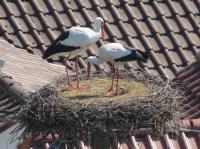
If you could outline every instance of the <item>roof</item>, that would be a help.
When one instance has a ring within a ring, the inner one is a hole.
[[[200,104],[200,73],[199,69],[200,67],[200,63],[199,61],[195,61],[197,62],[194,62],[188,66],[187,67],[176,74],[177,75],[176,79],[179,80],[186,85],[187,89],[186,96],[183,100],[184,106],[185,109],[187,110],[188,118],[192,119],[193,118],[199,118],[199,122],[200,120],[200,110],[199,112]]]
[[[5,64],[1,70],[0,75],[0,132],[4,131],[7,128],[15,123],[15,114],[20,108],[21,103],[15,95],[20,96],[28,91],[35,91],[39,87],[46,84],[50,81],[55,77],[59,75],[64,74],[64,66],[57,65],[48,63],[47,61],[42,60],[42,58],[36,55],[31,54],[27,53],[24,49],[20,49],[15,47],[4,40],[0,40],[0,57],[5,59]]]
[[[0,73],[0,133],[7,129],[7,128],[15,123],[16,118],[15,114],[19,111],[21,103],[24,102],[23,98],[18,99],[19,95],[21,95],[25,93],[25,91],[21,88],[23,88],[21,84],[13,81],[11,76],[6,75],[1,72]]]
[[[142,135],[138,136],[134,136],[120,137],[116,135],[116,138],[110,138],[110,144],[112,149],[191,149],[199,149],[200,145],[200,143],[199,139],[200,135],[198,133],[190,132],[181,132],[179,136],[178,137],[174,135],[169,134],[165,134],[162,138],[158,139],[156,139],[150,135],[145,133]],[[76,142],[70,142],[65,145],[68,147],[74,148],[76,149],[80,148],[81,149],[94,148],[90,146],[91,142],[85,141],[80,141]],[[182,126],[189,128],[193,127],[194,128],[200,128],[200,123],[197,124],[193,121],[186,120],[182,121]],[[42,148],[46,149],[50,146],[47,142]],[[102,146],[102,145],[99,139],[99,148],[103,147]]]
[[[9,112],[16,112],[20,109],[20,105],[18,100],[13,100],[16,99],[13,95],[18,89],[18,96],[24,92],[32,87],[34,88],[37,83],[30,84],[26,83],[26,79],[24,80],[16,77],[21,75],[23,75],[19,72],[23,72],[24,67],[26,70],[28,66],[32,65],[33,62],[38,65],[39,65],[45,69],[53,71],[56,70],[59,72],[63,72],[64,67],[58,65],[54,65],[50,64],[45,61],[43,61],[40,57],[29,54],[20,49],[14,47],[5,42],[1,41],[0,42],[1,49],[6,49],[2,51],[4,51],[7,49],[12,49],[1,54],[6,60],[5,68],[2,69],[0,80],[0,86],[2,90],[0,96],[2,98],[0,102],[0,109],[5,110]],[[158,139],[154,139],[151,135],[147,133],[143,133],[139,136],[118,137],[112,140],[111,138],[111,144],[113,148],[120,148],[124,149],[129,148],[150,148],[154,149],[159,148],[191,148],[189,147],[196,149],[200,147],[199,140],[199,134],[192,132],[182,132],[178,138],[174,136],[169,134],[165,134],[164,138]],[[195,62],[178,73],[177,74],[177,78],[183,81],[187,82],[187,78],[192,76],[188,74],[191,73],[196,77],[196,73],[198,74],[199,63]],[[2,114],[1,112],[1,116],[5,120],[1,122],[0,132],[4,130],[10,126],[15,122],[15,115],[7,113]],[[200,129],[200,119],[192,119],[190,120],[182,120],[182,126],[191,129]],[[35,69],[30,67],[28,71],[32,72],[30,76],[26,76],[27,80],[36,80],[42,84],[43,86],[44,80],[37,80],[39,75],[41,74],[37,71],[32,71]],[[79,143],[73,146],[77,149],[79,145],[83,149],[88,148],[88,142],[79,141]],[[17,49],[18,51],[17,57],[21,57],[19,61],[15,61],[15,67],[11,61],[15,59],[13,53],[16,53]],[[9,76],[2,73],[6,71],[13,75],[19,81],[15,81],[15,80]],[[45,71],[41,75],[48,76],[49,71]],[[20,70],[13,72],[13,67]],[[21,61],[26,62],[26,63],[20,65]],[[22,84],[28,88],[21,89],[23,88]],[[30,58],[31,60],[26,61],[27,58]],[[198,116],[196,117],[189,117],[192,118],[199,118]],[[11,121],[5,121],[6,118]],[[9,56],[13,58],[9,60]],[[50,144],[46,143],[46,147]],[[197,67],[192,67],[193,64]],[[14,85],[14,87],[11,86]]]
[[[102,17],[105,21],[106,41],[113,42],[118,42],[135,47],[144,51],[149,51],[151,61],[144,65],[140,63],[132,62],[125,66],[130,67],[134,67],[136,69],[140,66],[151,73],[168,76],[172,79],[178,71],[194,61],[194,58],[200,46],[200,26],[199,22],[200,18],[200,2],[197,0],[191,1],[181,0],[183,1],[161,0],[157,0],[151,1],[147,0],[143,1],[137,0],[125,0],[121,1],[117,0],[92,0],[88,1],[74,0],[31,1],[12,1],[2,0],[0,3],[1,10],[0,23],[0,29],[2,33],[2,38],[19,47],[26,49],[27,51],[41,56],[45,50],[55,39],[59,35],[72,26],[76,25],[93,27],[93,21],[98,16]],[[88,53],[82,53],[85,56],[91,53],[97,53],[97,47],[103,44],[101,39],[97,44],[91,47]],[[79,66],[85,67],[84,63],[82,60]],[[110,69],[107,64],[106,70]],[[54,60],[58,60],[58,58],[54,58]]]
[[[25,89],[32,90],[45,83],[51,78],[51,73],[59,74],[63,72],[64,67],[47,63],[40,58],[45,50],[54,40],[59,35],[72,26],[76,25],[93,27],[93,21],[97,16],[101,16],[105,20],[106,42],[119,42],[146,51],[150,51],[150,61],[146,64],[135,62],[130,63],[124,66],[136,69],[140,67],[153,74],[168,76],[173,79],[175,76],[183,82],[187,84],[188,91],[184,100],[184,105],[188,115],[188,119],[184,120],[183,126],[190,128],[200,129],[199,108],[200,104],[199,99],[199,73],[198,71],[199,63],[195,62],[195,56],[200,48],[200,2],[197,0],[190,1],[158,0],[151,1],[147,0],[143,1],[137,0],[125,0],[121,1],[117,0],[92,0],[86,1],[78,0],[26,1],[14,1],[0,0],[0,30],[1,38],[20,48],[15,48],[0,40],[0,56],[4,57],[8,60],[2,71],[8,75],[5,76],[12,76],[11,82],[20,82]],[[112,147],[115,148],[194,148],[200,148],[200,135],[190,132],[183,132],[177,139],[168,134],[158,140],[154,140],[151,135],[131,136],[127,138],[119,138],[113,141]],[[0,92],[0,108],[8,110],[18,111],[19,103],[9,99],[11,91],[7,92],[4,86]],[[98,47],[104,43],[100,40],[97,44],[92,46],[87,53],[83,53],[84,57],[92,53],[97,54]],[[49,70],[41,74],[38,70],[38,68],[33,66],[40,66],[45,70]],[[11,124],[3,123],[0,124],[0,130],[4,129]],[[77,145],[83,148],[87,148],[87,144],[80,141]],[[0,113],[1,118],[13,115]],[[85,67],[84,61],[80,61],[80,68]],[[54,57],[52,61],[58,61],[58,57]],[[109,70],[109,64],[104,69]],[[35,54],[36,55],[27,54],[27,52]],[[29,75],[25,75],[27,70]]]
[[[10,97],[3,89],[0,89],[0,133],[2,132],[10,126],[13,125],[13,124],[15,120],[15,115],[13,113],[17,112],[20,108],[20,104],[15,100]],[[1,111],[6,111],[5,113]]]
[[[28,53],[23,49],[17,48],[10,44],[8,42],[4,40],[0,40],[0,57],[5,59],[5,64],[3,68],[2,67],[2,72],[12,77],[16,82],[20,82],[24,88],[28,91],[33,91],[39,87],[50,82],[54,77],[62,75],[65,73],[65,67],[63,66],[49,63],[41,58],[40,56]]]

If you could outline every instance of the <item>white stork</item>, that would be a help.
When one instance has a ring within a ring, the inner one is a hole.
[[[45,59],[51,56],[56,54],[60,54],[67,53],[67,57],[65,57],[63,62],[64,62],[66,68],[67,78],[67,85],[72,88],[72,84],[70,82],[68,70],[68,60],[69,56],[76,56],[76,60],[75,64],[76,72],[77,88],[81,89],[80,84],[79,86],[78,71],[78,59],[80,52],[88,48],[93,44],[97,42],[100,39],[101,35],[104,41],[103,28],[104,22],[102,18],[98,17],[95,20],[94,24],[95,26],[95,30],[85,27],[72,27],[62,34],[54,41],[52,45],[48,47],[43,56],[43,59]]]
[[[96,56],[90,56],[86,59],[87,67],[87,72],[89,77],[90,75],[90,70],[91,64],[99,65],[105,62],[111,62],[113,66],[113,70],[112,81],[111,87],[107,90],[109,92],[113,90],[113,86],[116,70],[117,72],[117,80],[116,89],[116,93],[117,95],[118,85],[118,78],[119,76],[118,67],[116,64],[120,63],[124,63],[130,61],[138,60],[139,61],[147,62],[147,60],[149,57],[149,55],[147,53],[131,47],[126,47],[119,43],[109,43],[100,47],[98,57]]]

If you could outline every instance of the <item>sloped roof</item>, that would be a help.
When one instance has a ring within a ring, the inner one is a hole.
[[[27,91],[33,91],[39,87],[43,85],[48,83],[56,76],[62,75],[65,74],[65,67],[63,66],[49,63],[41,58],[40,56],[32,54],[27,53],[24,49],[17,48],[10,44],[6,41],[4,40],[0,40],[0,57],[5,59],[6,62],[3,68],[2,67],[2,72],[12,77],[16,82],[20,82]]]
[[[173,78],[178,71],[192,62],[200,46],[200,8],[200,3],[198,0],[190,1],[184,0],[178,1],[166,0],[146,0],[142,1],[138,0],[90,0],[86,1],[78,0],[62,0],[42,1],[38,0],[30,1],[12,1],[2,0],[0,3],[1,10],[0,23],[0,27],[3,37],[10,42],[19,47],[24,48],[29,52],[36,54],[41,56],[45,50],[55,39],[60,34],[72,26],[76,25],[93,27],[93,20],[98,16],[102,17],[105,21],[106,41],[113,42],[118,42],[135,47],[144,51],[149,51],[151,60],[145,65],[135,62],[129,63],[128,68],[133,66],[137,69],[140,66],[151,73],[163,75]],[[101,39],[97,44],[90,48],[90,52],[82,54],[85,55],[92,53],[97,53],[97,47],[103,44]],[[82,60],[79,66],[85,67],[84,63]],[[109,70],[109,66],[105,68]]]
[[[14,82],[10,76],[6,75],[1,72],[0,73],[0,133],[10,126],[15,123],[16,118],[15,114],[17,113],[20,108],[21,103],[25,101],[20,101],[17,96],[20,95],[17,93],[23,94],[22,89],[22,85],[19,83]],[[14,89],[18,88],[17,89],[17,90]]]
[[[179,80],[184,83],[187,87],[186,97],[185,97],[183,101],[185,109],[186,109],[188,114],[188,118],[199,118],[199,122],[200,120],[200,99],[199,101],[200,97],[200,62],[198,61],[196,61],[191,64],[184,69],[180,71],[177,75],[176,79]]]
[[[65,71],[64,66],[56,65],[55,67],[55,64],[51,64],[45,61],[40,57],[39,56],[27,53],[24,49],[20,49],[15,47],[7,42],[8,41],[0,40],[0,57],[5,59],[6,62],[0,73],[0,132],[4,131],[7,128],[12,125],[15,121],[15,115],[14,115],[20,108],[20,103],[17,99],[16,101],[16,96],[13,96],[13,92],[17,92],[16,91],[20,94],[24,92],[37,90],[36,89],[39,87],[45,84],[46,84],[53,79],[53,78],[62,74],[64,74]]]
[[[4,68],[7,73],[11,73],[12,77],[19,82],[26,88],[32,89],[32,85],[38,86],[40,81],[45,84],[41,75],[34,75],[34,68],[30,73],[31,75],[22,76],[19,69],[27,70],[27,67],[18,69],[14,66],[16,58],[20,61],[18,66],[24,66],[23,61],[31,66],[43,64],[43,62],[39,57],[45,51],[46,47],[50,45],[56,37],[69,28],[74,25],[87,26],[93,27],[93,21],[95,17],[100,16],[105,20],[106,42],[118,42],[135,47],[144,51],[149,51],[151,60],[146,64],[132,62],[125,66],[137,68],[141,67],[150,73],[164,75],[173,78],[177,75],[177,78],[188,84],[188,92],[187,96],[184,100],[186,110],[188,110],[188,118],[199,118],[199,94],[198,79],[199,75],[198,70],[198,64],[194,62],[194,65],[187,66],[195,60],[195,56],[200,48],[200,2],[197,0],[190,1],[184,0],[178,1],[166,0],[146,0],[142,1],[138,0],[133,1],[131,0],[90,0],[86,1],[76,0],[62,0],[42,1],[38,0],[30,1],[26,0],[22,1],[18,1],[0,0],[0,31],[1,37],[16,46],[25,49],[24,52],[19,48],[14,50],[8,45],[3,46],[0,56],[7,57],[10,59],[10,67]],[[133,136],[126,138],[119,138],[113,142],[113,148],[189,148],[200,148],[199,134],[188,132],[182,132],[178,139],[176,139],[167,134],[161,140],[155,140],[149,135],[144,135],[140,137]],[[184,120],[184,126],[191,128],[200,128],[200,119],[193,119],[191,120]],[[8,106],[11,101],[7,102],[7,94],[2,89],[0,96],[3,102],[0,102],[0,108],[5,105]],[[98,43],[90,48],[88,53],[82,53],[85,57],[91,53],[97,53],[98,47],[103,44],[101,39]],[[55,67],[51,65],[49,73],[56,71],[57,74],[64,71],[64,67],[60,66]],[[33,53],[39,56],[29,55],[30,59],[26,60],[26,51]],[[87,144],[80,141],[78,145],[82,148],[86,148]],[[84,63],[82,60],[79,66],[85,67]],[[46,63],[43,69],[48,70]],[[52,77],[48,74],[45,79]],[[19,55],[20,58],[18,59],[18,52],[23,54]],[[178,72],[185,67],[187,68],[180,72]],[[54,61],[59,60],[55,56]],[[3,123],[0,127],[5,128]],[[106,69],[110,69],[107,64]],[[33,83],[33,79],[38,80]],[[28,83],[29,78],[32,81]]]
[[[0,110],[5,110],[8,112],[14,112],[14,113],[18,111],[20,107],[19,101],[14,100],[13,96],[9,93],[15,92],[15,90],[20,90],[20,92],[25,92],[25,89],[20,89],[25,86],[27,90],[34,89],[38,84],[42,85],[46,82],[54,76],[52,75],[57,75],[64,71],[64,67],[59,65],[50,64],[43,60],[39,57],[25,52],[21,49],[16,48],[3,41],[0,40],[0,48],[2,49],[0,53],[1,56],[6,59],[6,63],[1,73],[0,81],[1,79],[0,85],[2,90],[0,93],[0,97],[2,97],[0,103]],[[189,147],[196,149],[200,147],[199,140],[199,134],[192,132],[181,132],[180,137],[174,137],[173,135],[167,134],[161,139],[154,139],[150,134],[141,132],[141,136],[130,136],[122,138],[118,137],[112,140],[111,141],[112,148],[120,148],[124,149],[129,148],[150,148],[154,149],[159,148],[191,148]],[[1,118],[6,118],[11,121],[2,121],[0,125],[0,131],[4,130],[10,126],[15,122],[15,115],[8,113],[0,113]],[[200,129],[200,119],[192,119],[190,120],[182,120],[182,126],[191,129]],[[76,148],[80,147],[84,149],[89,147],[87,142],[83,141],[79,141],[77,144],[71,143],[67,144],[67,146],[73,146]],[[187,74],[192,67],[188,66],[186,69],[181,71],[177,74],[178,78],[183,80],[190,75],[183,75],[184,73]],[[47,70],[42,73],[40,71],[36,71],[35,67],[29,67],[33,65],[40,66],[40,70],[41,69]],[[25,76],[20,77],[25,70],[26,68],[26,73],[31,75],[27,75],[26,74],[26,79],[21,79]],[[193,74],[199,73],[197,71],[198,67],[194,67],[196,69],[191,73]],[[13,76],[13,79],[7,75],[2,73],[6,72]],[[39,75],[44,75],[43,79],[38,79]],[[27,83],[31,80],[36,80],[31,83]],[[45,147],[50,146],[46,142]],[[17,52],[17,56],[13,54]],[[12,85],[16,86],[18,87],[12,87]],[[197,118],[196,116],[191,118]],[[198,64],[197,62],[193,64]]]
[[[139,136],[134,136],[120,137],[116,135],[116,137],[114,138],[110,138],[110,145],[112,149],[180,149],[199,149],[200,146],[199,135],[198,133],[190,132],[181,132],[179,136],[178,137],[174,135],[169,134],[165,134],[163,138],[157,139],[153,138],[152,136],[145,132]],[[93,148],[87,140],[83,141],[79,141],[65,143],[67,148],[72,148],[76,149],[80,148],[81,149]],[[199,128],[200,124],[193,122],[196,120],[191,121],[187,120],[182,121],[182,127],[193,128]],[[49,147],[49,143],[47,143],[42,146],[39,147],[46,149]],[[99,139],[99,147],[96,148],[101,148],[102,145]],[[50,136],[49,139],[51,138]]]

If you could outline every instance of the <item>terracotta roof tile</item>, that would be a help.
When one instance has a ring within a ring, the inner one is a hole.
[[[19,102],[18,102],[15,100],[9,97],[11,96],[7,94],[9,93],[6,93],[1,87],[0,92],[0,133],[6,129],[13,124],[13,122],[15,118],[15,116],[11,113],[14,113],[18,111],[20,109]]]
[[[185,109],[187,109],[188,118],[200,118],[200,111],[199,113],[200,104],[199,100],[200,96],[200,90],[199,86],[200,82],[200,75],[199,70],[200,64],[199,62],[195,62],[191,64],[184,69],[180,71],[177,75],[176,79],[181,81],[182,82],[186,84],[187,90],[186,97],[182,100],[184,101]]]
[[[29,91],[33,91],[39,87],[39,86],[44,85],[46,79],[46,83],[48,83],[50,78],[59,74],[64,73],[64,67],[62,66],[51,64],[45,61],[40,57],[39,56],[27,53],[24,49],[20,49],[16,48],[10,44],[6,41],[2,40],[0,40],[0,54],[6,61],[6,62],[0,73],[0,133],[15,123],[16,113],[19,111],[22,104],[16,99],[16,95],[13,96],[13,92],[21,92],[18,94],[22,94],[22,92]],[[40,69],[46,69],[45,73],[40,74],[42,73]],[[40,73],[35,73],[37,72],[38,69]],[[22,88],[22,84],[24,88],[23,90]],[[37,67],[40,65],[40,67],[40,68]],[[5,73],[7,74],[2,74]]]
[[[14,80],[22,84],[25,89],[31,91],[32,91],[38,87],[43,85],[47,83],[51,80],[52,80],[53,76],[57,76],[65,73],[65,71],[64,66],[57,65],[49,63],[37,55],[30,54],[28,53],[23,49],[16,48],[7,42],[2,40],[0,40],[0,55],[7,61],[2,69],[2,72],[7,74],[13,77]],[[45,69],[45,73],[44,75],[44,71]]]
[[[145,148],[152,149],[164,149],[171,148],[169,149],[188,148],[197,149],[200,147],[199,140],[199,136],[198,134],[186,133],[182,132],[179,137],[174,137],[176,136],[166,134],[163,138],[159,139],[155,139],[150,135],[140,136],[136,137],[134,136],[124,137],[120,137],[111,141],[112,148],[121,149],[127,149],[131,148],[136,149],[147,149]],[[90,147],[87,142],[83,142],[81,141],[78,143],[70,143],[65,145],[68,147],[80,148],[83,149],[88,148]],[[44,145],[49,146],[48,142]]]
[[[191,122],[192,127],[196,128],[200,128],[200,123],[199,119],[192,119]]]
[[[22,1],[18,0],[14,1],[2,0],[0,3],[0,28],[1,38],[5,39],[18,47],[25,49],[29,52],[41,56],[45,50],[55,39],[58,36],[72,26],[76,25],[93,27],[93,21],[96,16],[101,16],[105,21],[106,40],[110,42],[118,42],[135,47],[144,51],[150,51],[150,60],[147,64],[143,64],[136,62],[132,62],[125,65],[125,67],[133,67],[137,69],[141,67],[153,74],[168,76],[173,79],[175,76],[183,82],[187,84],[188,89],[184,100],[184,106],[188,114],[188,118],[200,118],[200,114],[199,110],[200,105],[199,100],[200,96],[199,79],[200,75],[199,70],[199,63],[195,62],[191,63],[195,60],[195,56],[200,48],[200,3],[198,0],[190,1],[183,0],[179,1],[165,0],[156,0],[152,1],[146,0],[142,1],[122,0],[93,0],[85,1],[73,0],[69,1],[65,0],[39,1],[41,0],[29,1]],[[161,140],[154,140],[149,134],[142,137],[137,137],[133,136],[126,138],[120,138],[117,142],[113,141],[116,147],[120,148],[200,148],[199,140],[200,136],[192,133],[185,133],[183,132],[178,140],[167,133]],[[0,91],[0,109],[5,109],[15,111],[17,106],[9,100],[7,95]],[[92,53],[97,54],[98,47],[103,44],[102,39],[90,48],[88,53],[83,53],[84,57]],[[184,125],[191,123],[191,127],[199,128],[199,119],[193,120]],[[106,72],[110,70],[110,66],[108,63],[105,68]],[[89,147],[85,144],[80,142],[81,148]],[[0,121],[0,128],[4,128],[6,125]],[[81,61],[80,66],[85,67],[84,61]],[[18,80],[23,79],[18,74]],[[58,61],[57,56],[53,60]],[[99,69],[99,67],[93,67],[93,69]],[[9,51],[9,48],[4,49]]]

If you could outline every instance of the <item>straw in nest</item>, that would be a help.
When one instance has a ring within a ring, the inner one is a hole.
[[[100,130],[109,134],[116,133],[123,135],[136,134],[140,128],[145,128],[151,130],[152,135],[159,136],[164,135],[166,128],[177,128],[180,120],[184,113],[181,107],[181,101],[177,97],[183,96],[183,91],[179,88],[175,82],[172,82],[167,79],[162,79],[157,76],[152,76],[139,71],[134,73],[128,72],[121,72],[120,74],[121,78],[126,79],[133,80],[147,84],[150,88],[151,91],[148,96],[135,96],[129,97],[123,100],[110,100],[107,102],[99,102],[84,103],[72,101],[69,98],[61,96],[56,87],[58,84],[63,82],[63,78],[41,88],[37,91],[29,95],[27,104],[22,107],[18,115],[19,125],[15,132],[23,129],[23,133],[21,137],[25,134],[31,134],[32,138],[31,143],[41,141],[49,134],[58,134],[62,141],[77,140],[83,139]],[[81,79],[87,79],[83,75]]]

